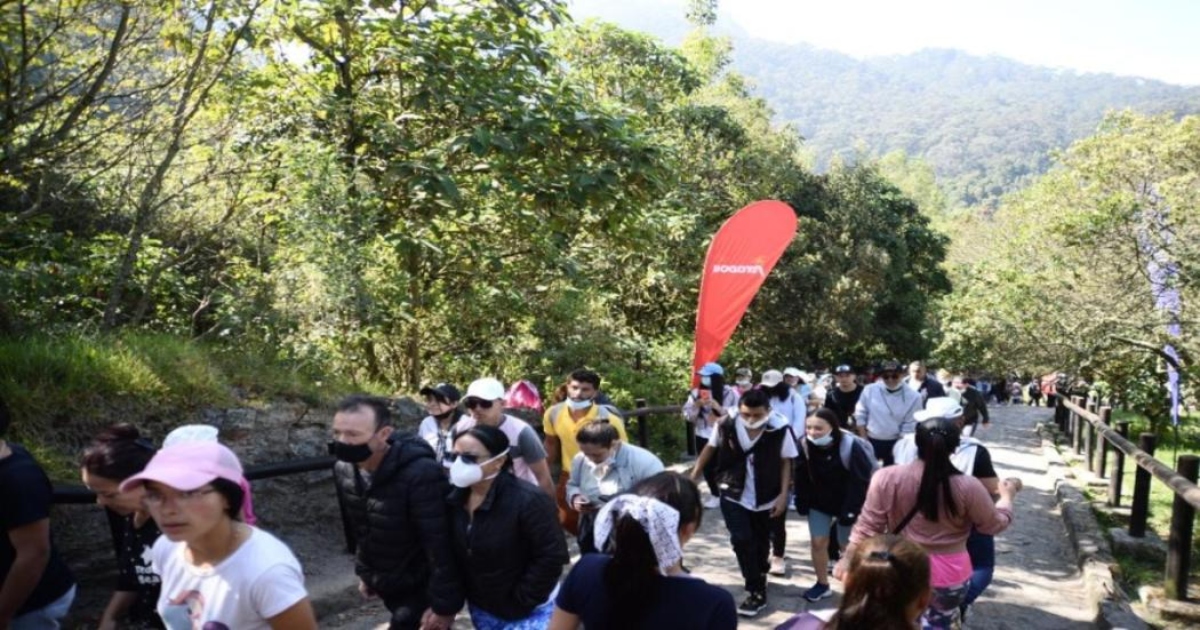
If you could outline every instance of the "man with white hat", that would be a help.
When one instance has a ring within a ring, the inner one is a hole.
[[[469,414],[455,425],[454,432],[455,437],[479,424],[496,427],[506,434],[510,443],[509,456],[513,462],[513,473],[519,478],[542,488],[552,500],[556,497],[555,488],[551,480],[547,454],[542,442],[535,430],[525,421],[504,413],[503,403],[506,391],[502,383],[497,378],[480,378],[470,384],[464,397],[463,402]]]

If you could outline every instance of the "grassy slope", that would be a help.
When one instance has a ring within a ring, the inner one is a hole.
[[[79,449],[98,428],[118,420],[138,422],[147,418],[166,418],[204,407],[227,407],[260,400],[297,399],[316,404],[352,390],[382,392],[384,387],[350,383],[275,360],[267,351],[196,343],[180,337],[154,334],[123,334],[115,336],[63,336],[0,340],[0,395],[11,407],[15,422],[9,438],[30,448],[56,480],[74,480],[76,473],[74,461]]]

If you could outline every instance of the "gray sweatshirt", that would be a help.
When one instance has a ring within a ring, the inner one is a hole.
[[[881,440],[889,440],[898,439],[901,435],[914,432],[916,422],[913,414],[923,407],[921,395],[902,383],[897,391],[890,393],[880,381],[865,386],[854,413],[857,425],[866,429],[868,437]]]

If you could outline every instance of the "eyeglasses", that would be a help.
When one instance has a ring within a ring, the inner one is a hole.
[[[193,504],[197,502],[203,497],[212,493],[217,492],[215,488],[209,487],[180,492],[169,497],[161,492],[150,490],[145,491],[143,500],[147,506],[154,507],[158,507],[162,505],[171,497],[177,505],[184,506]]]
[[[496,401],[490,400],[486,400],[475,398],[469,398],[464,401],[464,406],[468,409],[491,409]]]

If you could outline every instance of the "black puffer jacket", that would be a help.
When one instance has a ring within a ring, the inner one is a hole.
[[[339,461],[335,466],[335,478],[345,496],[347,510],[354,525],[358,541],[356,572],[366,585],[382,596],[396,596],[427,590],[432,609],[439,614],[453,614],[462,608],[464,594],[454,560],[445,500],[449,485],[432,449],[422,440],[407,436],[394,439],[379,468],[367,477],[354,465]]]
[[[569,558],[563,533],[557,519],[556,504],[540,488],[518,479],[506,470],[497,477],[484,501],[476,510],[472,521],[464,507],[470,490],[455,490],[449,497],[455,552],[466,587],[467,598],[470,603],[496,616],[510,620],[524,619],[538,606],[545,602],[556,585]]]

